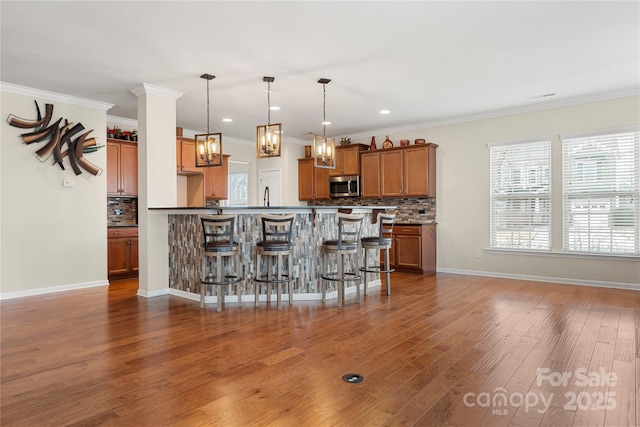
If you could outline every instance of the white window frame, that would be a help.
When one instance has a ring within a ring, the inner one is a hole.
[[[551,251],[552,238],[551,221],[551,138],[538,138],[530,140],[516,141],[488,144],[490,155],[490,250]],[[515,164],[508,164],[507,158]]]
[[[224,206],[244,207],[248,206],[248,183],[249,181],[248,176],[248,172],[241,171],[243,172],[232,172],[228,173],[228,199],[224,200]],[[233,183],[233,176],[244,176],[246,183],[246,203],[235,203],[233,196],[234,192]]]
[[[640,256],[640,127],[629,128],[596,132],[566,135],[561,135],[562,147],[562,177],[563,193],[562,198],[563,252],[574,253],[617,256]],[[581,157],[584,161],[581,169],[578,162]]]

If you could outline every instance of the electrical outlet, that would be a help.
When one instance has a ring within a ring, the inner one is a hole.
[[[480,251],[479,249],[475,251],[475,256],[476,258],[480,258],[481,256],[481,249]]]
[[[71,179],[67,179],[63,180],[63,186],[66,187],[74,187],[75,185],[75,181]]]

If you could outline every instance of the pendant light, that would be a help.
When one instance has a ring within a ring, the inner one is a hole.
[[[324,78],[320,78],[317,82],[323,85],[323,132],[322,136],[314,135],[313,143],[314,159],[314,166],[318,168],[326,168],[335,169],[335,138],[326,138],[326,125],[330,124],[326,119],[326,85],[332,80]]]
[[[264,76],[262,81],[267,83],[267,96],[268,118],[266,125],[257,126],[256,148],[257,158],[277,157],[281,155],[281,123],[273,124],[270,123],[270,113],[271,109],[270,100],[270,85],[276,78]]]
[[[195,155],[196,161],[196,167],[203,167],[222,166],[223,162],[222,149],[222,137],[221,133],[210,133],[209,123],[210,125],[209,90],[209,85],[211,80],[215,78],[215,76],[208,74],[204,74],[200,77],[207,80],[207,133],[195,135],[196,151]]]

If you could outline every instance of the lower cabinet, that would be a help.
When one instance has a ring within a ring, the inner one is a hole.
[[[390,262],[396,271],[423,274],[432,274],[436,272],[436,228],[435,224],[417,224],[415,225],[398,225],[394,226],[392,240],[392,246],[390,250]]]
[[[108,276],[109,280],[113,280],[136,277],[138,276],[139,267],[138,258],[138,227],[118,227],[108,229]]]

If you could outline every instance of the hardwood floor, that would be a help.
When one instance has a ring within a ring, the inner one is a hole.
[[[169,296],[147,299],[136,296],[137,281],[124,281],[104,287],[10,300],[1,302],[1,426],[398,426],[461,426],[640,425],[640,292],[447,274],[425,277],[395,272],[392,277],[393,296],[387,297],[374,288],[360,306],[349,296],[343,309],[336,308],[336,302],[299,302],[280,310],[229,303],[221,314],[212,305],[201,311],[197,302]],[[349,372],[364,375],[364,382],[351,385],[340,378]]]

